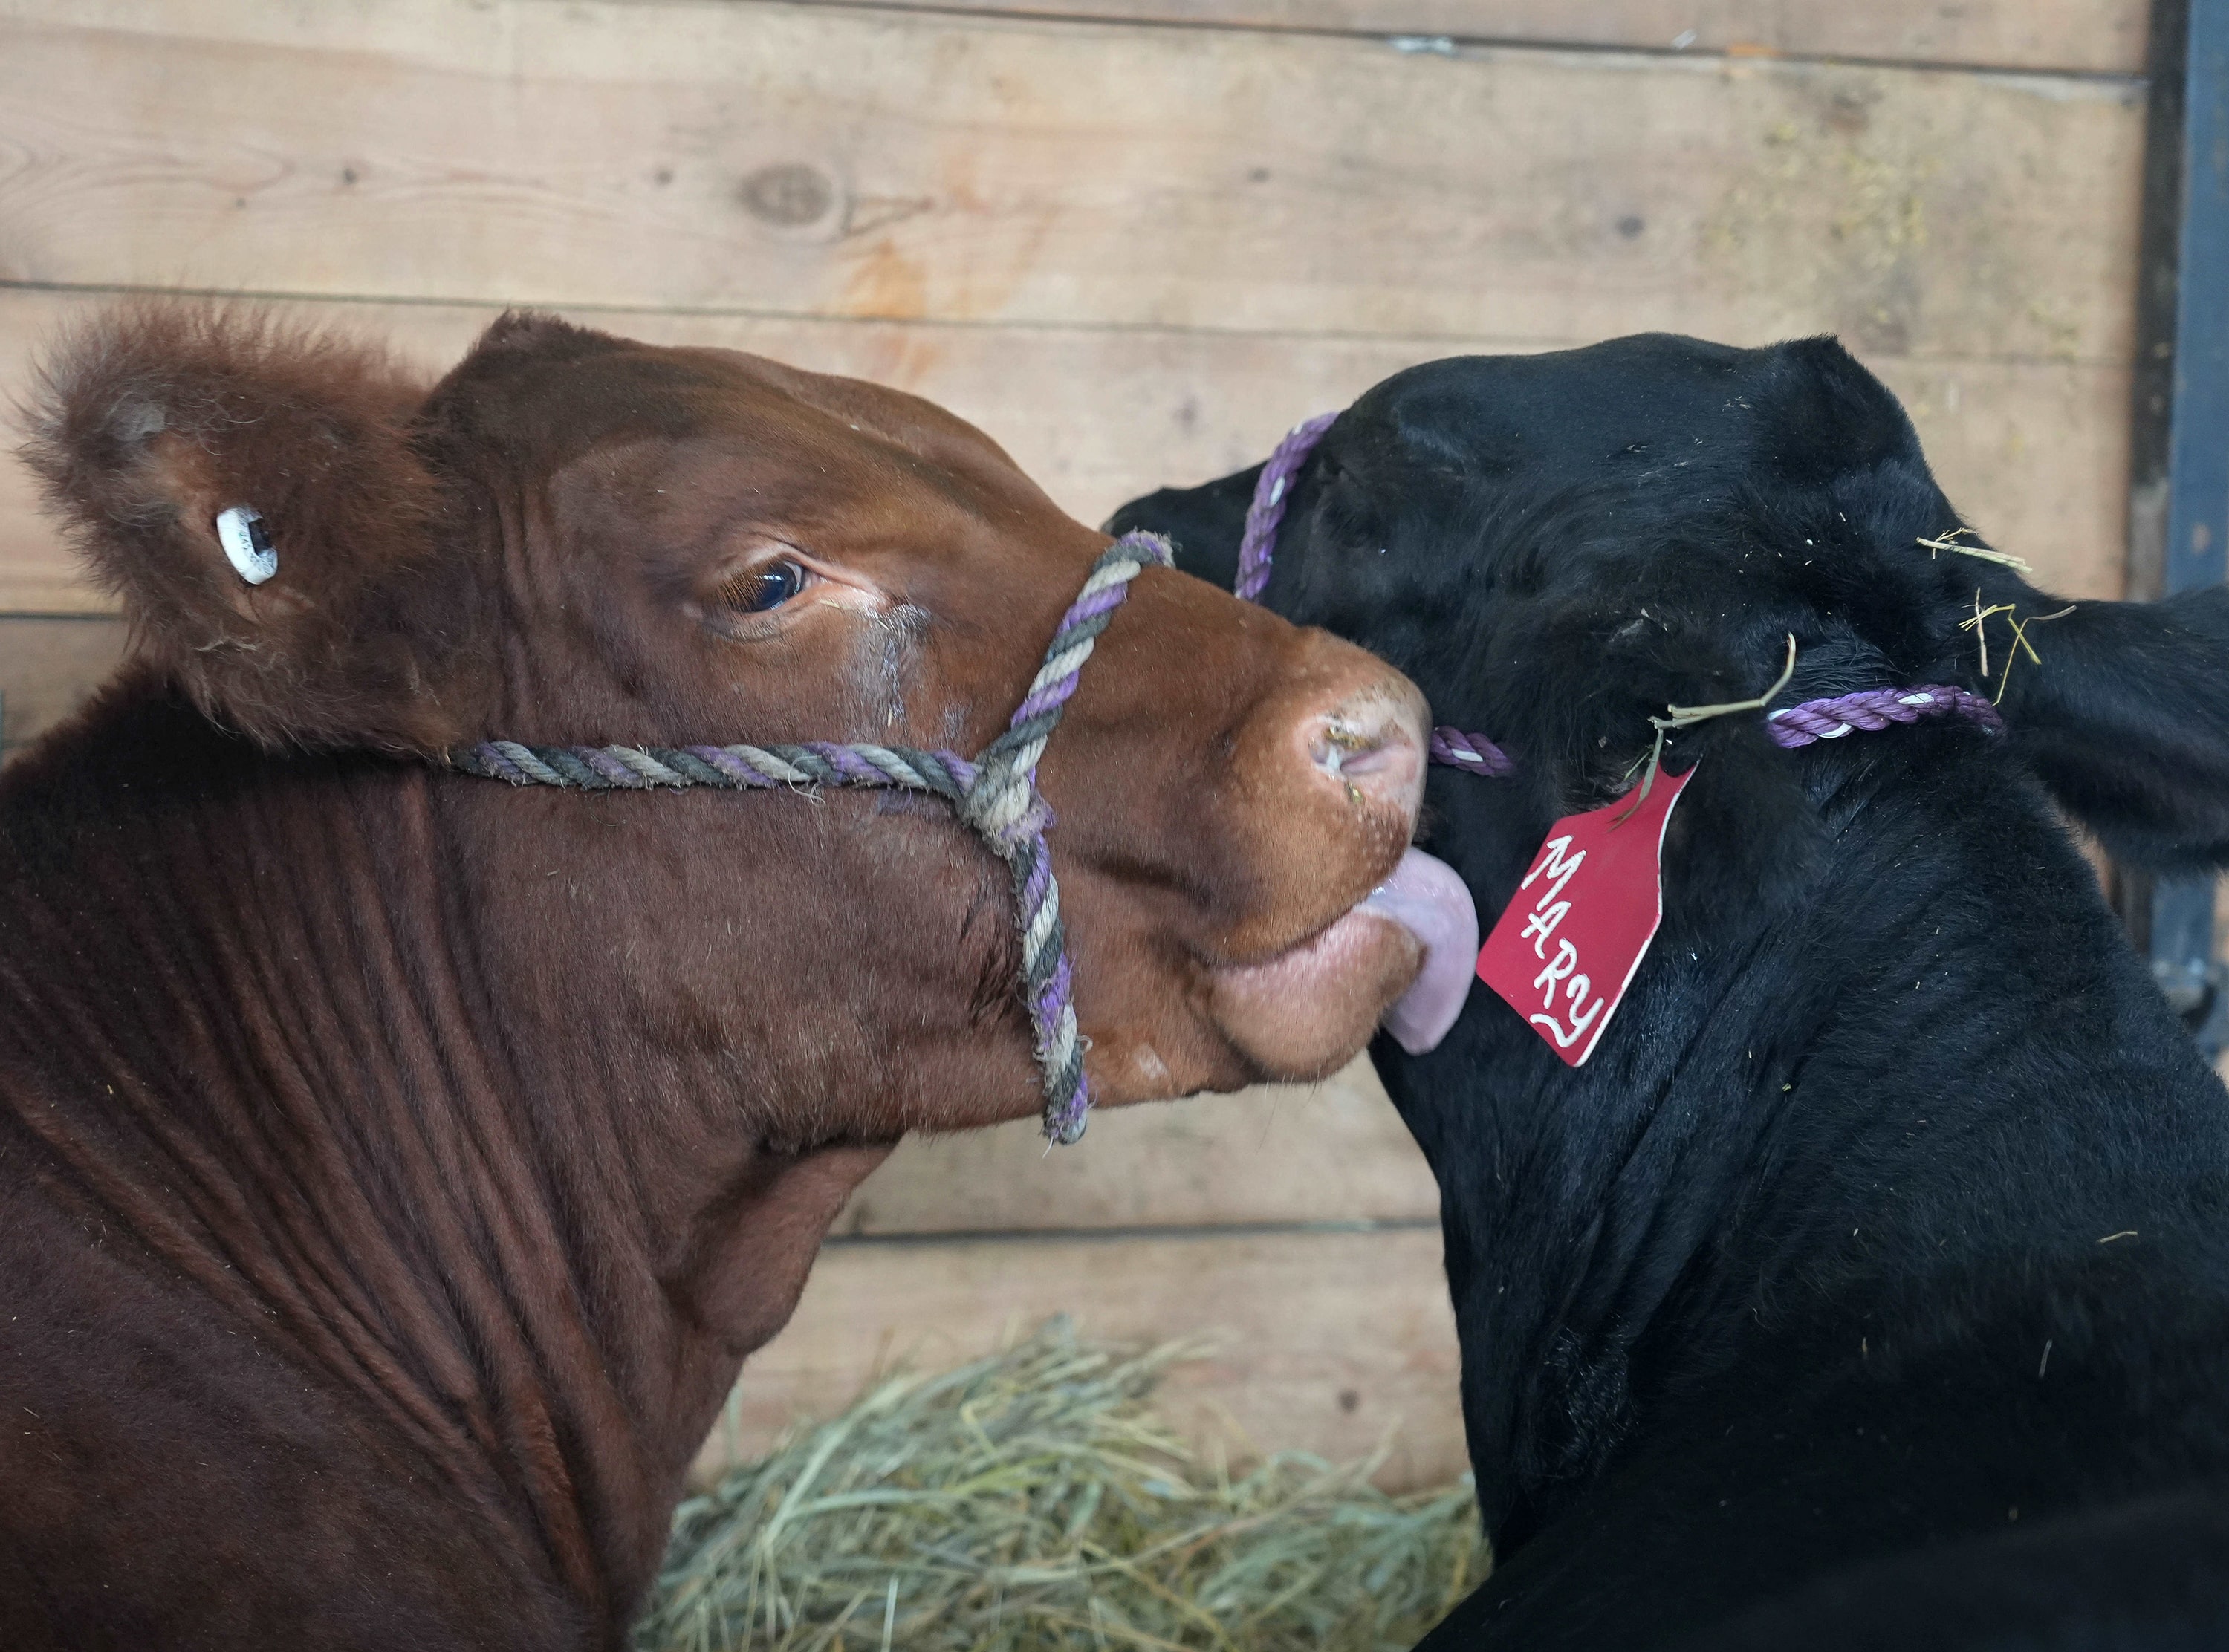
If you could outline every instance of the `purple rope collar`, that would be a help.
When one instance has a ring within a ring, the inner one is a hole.
[[[1767,714],[1767,731],[1776,744],[1788,750],[1937,715],[1957,714],[1994,733],[2003,732],[2003,719],[1988,699],[1952,685],[1924,685],[1909,688],[1876,688],[1802,702]],[[1246,601],[1259,602],[1269,577],[1276,536],[1289,503],[1293,485],[1317,444],[1340,414],[1335,410],[1303,420],[1281,440],[1262,468],[1243,528],[1234,593]],[[1431,762],[1497,778],[1513,774],[1516,765],[1494,742],[1482,735],[1442,725],[1432,729],[1428,749]]]
[[[1924,685],[1910,688],[1877,688],[1802,702],[1767,714],[1767,731],[1775,743],[1785,749],[1795,749],[1818,742],[1841,738],[1857,730],[1877,732],[1893,724],[1912,724],[1924,717],[1947,714],[1961,716],[1994,733],[2002,733],[2005,726],[2001,714],[1987,698],[1953,685]]]
[[[1133,532],[1103,551],[1056,631],[1037,676],[1004,732],[971,762],[951,752],[858,742],[642,747],[535,746],[498,740],[453,752],[449,760],[461,772],[509,782],[584,790],[687,788],[763,789],[826,785],[905,789],[942,797],[1008,866],[1012,877],[1022,945],[1021,985],[1044,1092],[1044,1134],[1063,1145],[1082,1137],[1092,1098],[1072,998],[1073,976],[1046,835],[1054,817],[1035,785],[1036,767],[1100,636],[1144,567],[1171,565],[1169,544],[1159,535]]]

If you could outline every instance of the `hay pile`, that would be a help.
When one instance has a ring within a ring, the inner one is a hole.
[[[1172,1346],[1134,1357],[1082,1342],[1058,1319],[1008,1351],[941,1374],[892,1376],[832,1421],[800,1431],[679,1509],[665,1568],[636,1638],[640,1652],[1106,1652],[1111,1649],[1215,1649],[1218,1652],[1368,1652],[1409,1646],[1484,1574],[1485,1553],[1468,1484],[1400,1498],[1371,1489],[1370,1462],[1339,1467],[1298,1453],[1275,1456],[1236,1477],[1190,1450],[1155,1417],[1148,1400],[1162,1373],[1187,1352]]]

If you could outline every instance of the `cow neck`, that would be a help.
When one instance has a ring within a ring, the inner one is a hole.
[[[1464,1408],[1483,1510],[1506,1552],[1585,1487],[1622,1444],[1732,1396],[1778,1391],[1756,1367],[1766,1340],[1834,1327],[1835,1347],[1892,1337],[1895,1308],[2015,1259],[2087,1262],[2108,1233],[2196,1228],[2228,1165],[2215,1085],[2123,938],[2090,870],[2032,785],[1995,750],[1943,758],[1945,733],[1900,735],[1901,762],[1878,763],[1833,748],[1807,759],[1806,779],[1834,843],[1814,883],[1778,903],[1667,924],[1611,1035],[1585,1068],[1567,1070],[1505,1005],[1479,998],[1442,1050],[1413,1059],[1380,1041],[1378,1067],[1441,1181],[1449,1271],[1462,1342]],[[1512,887],[1531,851],[1490,800],[1455,787],[1433,846],[1479,887]]]
[[[344,1415],[380,1457],[408,1459],[433,1502],[512,1533],[618,1634],[658,1562],[684,1472],[748,1353],[781,1326],[845,1195],[889,1152],[889,1143],[779,1145],[736,1125],[768,1102],[722,1050],[682,1050],[631,1025],[615,983],[575,980],[557,1017],[532,962],[594,960],[597,950],[549,926],[507,957],[479,919],[562,912],[556,891],[508,889],[451,807],[469,792],[479,819],[518,807],[413,763],[261,757],[176,704],[123,704],[12,773],[19,820],[67,819],[69,840],[0,877],[0,1145],[27,1147],[61,1201],[164,1292],[203,1297],[247,1348],[281,1351],[310,1375],[309,1416]]]

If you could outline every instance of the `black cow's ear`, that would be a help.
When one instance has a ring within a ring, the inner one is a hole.
[[[1166,535],[1175,547],[1177,567],[1228,591],[1237,579],[1239,547],[1246,516],[1262,465],[1257,465],[1192,489],[1165,488],[1122,505],[1108,521],[1103,530],[1115,535],[1142,529]]]
[[[1789,341],[1771,348],[1763,381],[1752,393],[1760,438],[1760,456],[1784,483],[1801,488],[1821,487],[1837,477],[1899,459],[1925,472],[1924,459],[1915,432],[1896,396],[1831,336]]]
[[[433,562],[439,490],[412,445],[411,425],[427,387],[380,352],[357,343],[285,326],[257,311],[151,305],[110,311],[76,329],[48,354],[35,398],[26,456],[99,584],[119,599],[139,651],[157,661],[210,715],[264,742],[433,749],[451,738],[447,721],[426,689],[419,653],[427,638],[396,614],[397,592]]]
[[[2156,603],[2084,602],[2049,625],[2029,627],[2040,660],[2020,659],[2005,688],[2003,707],[2014,746],[2068,812],[2097,835],[2110,853],[2129,864],[2162,872],[2188,872],[2229,865],[2229,588],[2210,587]],[[2050,613],[2065,605],[2007,574],[1989,582],[1988,600],[2014,602],[2020,615]]]

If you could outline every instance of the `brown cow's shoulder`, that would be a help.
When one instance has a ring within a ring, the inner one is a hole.
[[[580,1614],[529,1541],[525,1509],[439,1382],[440,1342],[378,1276],[395,1264],[392,1236],[333,1194],[349,1149],[279,1099],[290,1086],[275,1047],[244,1049],[226,1035],[227,1014],[242,1012],[224,910],[242,891],[188,874],[196,840],[254,816],[215,800],[252,798],[263,757],[141,679],[122,683],[79,723],[0,777],[0,1316],[9,1329],[0,1389],[23,1425],[0,1440],[0,1638],[11,1648],[81,1643],[87,1630],[135,1645],[588,1644]]]

